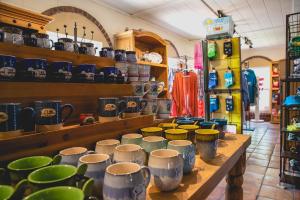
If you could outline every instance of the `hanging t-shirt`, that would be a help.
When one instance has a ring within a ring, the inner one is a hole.
[[[248,90],[250,102],[250,104],[254,104],[255,103],[255,99],[257,95],[258,90],[257,85],[257,81],[255,73],[252,69],[248,69],[244,71],[246,72],[244,73],[247,79],[248,86]]]

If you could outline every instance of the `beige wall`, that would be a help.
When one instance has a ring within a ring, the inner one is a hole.
[[[279,61],[277,60],[285,59],[285,45],[279,45],[281,46],[276,46],[265,48],[258,48],[246,49],[242,49],[242,60],[243,60],[252,56],[264,56],[269,58],[274,61]]]
[[[105,30],[106,30],[113,43],[113,35],[124,31],[126,27],[135,29],[139,29],[141,28],[145,30],[154,32],[162,37],[171,41],[175,44],[178,50],[180,55],[184,55],[193,56],[193,52],[194,42],[191,42],[184,38],[159,26],[150,23],[140,19],[121,12],[115,10],[94,0],[0,0],[2,2],[13,4],[17,6],[39,12],[42,12],[50,8],[58,6],[73,6],[84,10],[96,18],[103,26]]]

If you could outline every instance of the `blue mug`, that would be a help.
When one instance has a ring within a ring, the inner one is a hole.
[[[9,80],[14,78],[16,73],[16,57],[7,55],[0,55],[0,80]]]
[[[26,121],[24,120],[29,118],[27,114],[29,113],[30,114],[30,118],[33,118],[34,114],[34,112],[33,108],[29,107],[21,108],[20,103],[0,103],[0,133],[5,132],[9,132],[13,131],[14,132],[18,132],[22,129],[26,130],[27,132],[26,123],[22,124],[21,123],[21,122],[25,122]]]
[[[121,97],[123,98],[121,99],[125,101],[127,106],[126,105],[125,113],[137,113],[142,111],[147,105],[147,101],[142,99],[142,97],[136,96],[123,96],[125,97]]]
[[[46,73],[47,67],[48,65],[46,60],[45,59],[33,58],[25,58],[27,59],[23,59],[17,68],[17,73],[18,79],[31,81],[34,80],[45,80],[47,75],[47,71]]]
[[[85,82],[93,82],[95,78],[96,66],[95,64],[82,64],[78,66],[73,68],[74,73],[74,77],[76,81]]]
[[[70,104],[61,105],[62,102],[57,100],[48,100],[46,101],[36,101],[34,102],[34,106],[36,113],[35,122],[37,126],[37,131],[50,131],[57,130],[61,128],[63,123],[71,116],[74,110],[73,106]],[[69,111],[67,115],[63,118],[62,119],[62,114],[65,109],[69,109]]]
[[[70,62],[64,61],[61,61],[57,62],[53,62],[50,67],[49,70],[49,76],[51,80],[65,81],[69,81],[72,77],[72,63]]]
[[[126,102],[113,97],[108,97],[110,98],[99,98],[98,101],[98,108],[99,116],[104,117],[116,117],[118,116],[125,111],[126,107]]]

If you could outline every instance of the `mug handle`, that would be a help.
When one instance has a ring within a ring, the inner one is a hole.
[[[72,114],[74,110],[74,107],[70,104],[66,104],[61,107],[62,112],[61,110],[62,113],[64,109],[69,108],[69,112],[63,120],[62,118],[62,123],[64,123]]]
[[[88,166],[87,164],[82,164],[78,167],[77,171],[77,175],[83,177],[87,170]]]
[[[150,170],[148,167],[144,166],[143,167],[142,165],[141,170],[143,173],[145,184],[146,188],[147,188],[150,182],[151,175]]]
[[[0,168],[0,181],[1,179],[0,184],[6,184],[10,183],[10,179],[8,171],[4,168]]]
[[[52,159],[51,165],[57,165],[61,162],[62,156],[60,155],[55,155]]]
[[[90,178],[84,182],[82,188],[81,188],[83,192],[85,197],[92,197],[92,193],[94,182],[95,181],[91,178]]]
[[[24,117],[25,118],[29,117],[30,119],[30,124],[32,123],[34,127],[35,122],[34,119],[34,118],[36,114],[35,110],[33,109],[35,108],[30,107],[26,107],[21,110],[21,114],[22,118]],[[30,113],[30,117],[26,114],[24,113],[28,113],[26,112]],[[24,129],[24,131],[34,131],[32,130],[28,130]],[[22,128],[24,128],[24,124],[22,124]],[[25,120],[21,120],[23,121]]]
[[[144,88],[144,90],[146,90],[143,95],[143,96],[147,94],[151,89],[151,84],[149,83],[145,83]]]
[[[123,113],[124,113],[127,107],[127,105],[125,101],[124,100],[120,100],[118,103],[119,110],[118,115],[122,114]]]
[[[9,199],[22,199],[24,196],[25,191],[29,184],[27,179],[24,179],[18,182],[12,195]]]
[[[51,40],[49,40],[51,44],[50,49],[53,49],[54,48],[54,44],[53,40],[49,39]]]
[[[139,111],[142,111],[147,105],[147,101],[145,100],[141,100],[140,103],[140,107]]]
[[[164,89],[165,83],[163,82],[159,82],[158,85],[158,95],[164,91]]]

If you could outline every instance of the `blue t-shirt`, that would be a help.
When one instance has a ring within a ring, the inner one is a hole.
[[[250,103],[251,104],[255,103],[255,98],[257,95],[257,81],[256,76],[254,71],[250,69],[246,69],[244,73],[247,79],[248,87],[248,91],[249,95]]]

